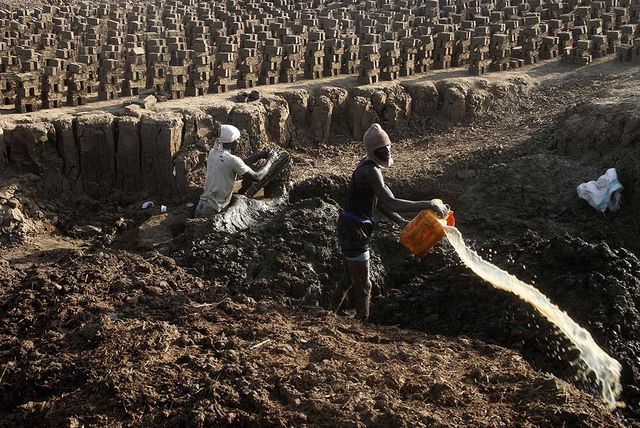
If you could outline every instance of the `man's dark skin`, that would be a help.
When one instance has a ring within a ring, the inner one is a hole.
[[[367,164],[359,168],[354,177],[355,184],[360,187],[369,186],[375,194],[374,207],[392,221],[402,227],[406,226],[409,222],[397,213],[417,212],[426,209],[432,209],[439,217],[443,218],[448,214],[445,206],[428,201],[413,201],[396,198],[392,192],[385,184],[380,167],[373,164]],[[366,313],[357,313],[357,317],[363,319],[368,318],[368,309],[364,303],[368,301],[372,285],[370,279],[370,261],[352,261],[345,258],[342,278],[331,299],[331,309],[337,310],[344,299],[344,295],[352,284],[354,291],[361,290],[365,292],[354,292],[353,297],[356,308],[364,308]],[[390,151],[388,147],[382,147],[373,152],[381,161],[389,161]]]
[[[238,193],[242,194],[250,187],[252,182],[261,180],[266,176],[274,161],[276,154],[275,150],[266,150],[264,151],[250,156],[244,159],[243,160],[245,164],[250,166],[259,160],[263,159],[267,159],[267,162],[260,168],[256,171],[252,169],[243,175],[242,176],[242,186]],[[235,153],[238,144],[237,140],[231,143],[223,143],[223,147],[231,153]]]

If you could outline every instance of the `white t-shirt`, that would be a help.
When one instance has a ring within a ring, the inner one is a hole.
[[[250,167],[246,165],[242,159],[221,148],[215,148],[210,151],[207,162],[207,168],[205,186],[204,191],[200,198],[211,204],[219,213],[226,206],[228,198],[231,194],[237,175],[241,176],[250,171]]]

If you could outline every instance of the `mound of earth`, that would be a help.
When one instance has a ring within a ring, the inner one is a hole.
[[[176,266],[172,259],[158,254],[146,258],[128,252],[60,250],[48,255],[49,261],[18,269],[3,262],[2,279],[4,322],[1,353],[4,364],[2,398],[3,426],[37,425],[43,420],[54,426],[112,426],[124,424],[153,426],[306,425],[436,426],[493,425],[543,425],[622,426],[597,401],[566,382],[535,370],[515,351],[464,337],[448,338],[398,328],[362,324],[313,307],[289,309],[269,299],[256,300],[242,293],[235,294],[219,283],[201,279]]]

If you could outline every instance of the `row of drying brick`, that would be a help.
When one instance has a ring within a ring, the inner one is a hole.
[[[166,95],[170,99],[281,82],[292,82],[301,77],[309,79],[358,73],[358,83],[367,84],[447,67],[468,67],[472,74],[481,74],[490,70],[503,70],[562,55],[581,64],[588,56],[597,57],[613,52],[620,44],[620,58],[633,60],[638,7],[618,1],[592,2],[587,6],[576,2],[543,3],[538,1],[501,0],[490,6],[473,0],[456,2],[446,0],[414,2],[367,2],[379,11],[367,13],[346,2],[340,8],[323,9],[318,2],[234,2],[217,5],[192,2],[161,2],[146,6],[136,5],[126,13],[123,4],[101,4],[93,11],[85,7],[45,7],[31,11],[0,12],[0,23],[5,29],[0,45],[6,54],[0,58],[0,101],[14,106],[20,112],[85,103],[93,93],[103,100],[138,94],[148,88]]]

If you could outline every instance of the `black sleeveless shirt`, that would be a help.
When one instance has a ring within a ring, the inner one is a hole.
[[[366,183],[359,185],[356,182],[356,177],[359,173],[359,169],[369,164],[376,166],[375,163],[369,159],[364,158],[357,166],[353,174],[349,185],[346,203],[344,209],[349,214],[356,216],[365,220],[373,220],[373,212],[377,200],[374,192],[370,185]]]

